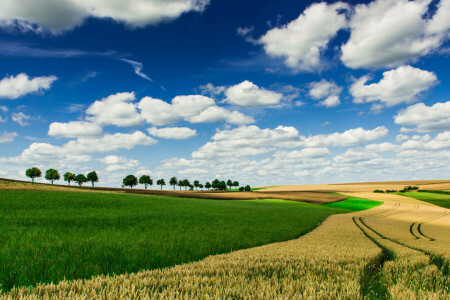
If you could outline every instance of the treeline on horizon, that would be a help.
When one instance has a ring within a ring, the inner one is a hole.
[[[248,185],[239,187],[239,182],[237,181],[227,180],[227,182],[214,179],[211,183],[207,181],[204,185],[198,180],[194,180],[192,185],[188,179],[179,180],[175,177],[172,177],[169,182],[175,191],[177,185],[180,189],[184,187],[186,191],[188,187],[191,190],[197,189],[196,190],[205,188],[208,190],[212,189],[222,191],[227,190],[227,186],[230,191],[233,187],[240,191],[251,191],[251,187]],[[86,176],[83,174],[75,174],[67,171],[63,176],[64,180],[68,182],[69,186],[71,182],[75,182],[80,186],[87,182],[91,182],[94,188],[94,183],[99,181],[96,171],[91,171]],[[153,185],[153,179],[148,175],[142,175],[139,179],[134,175],[127,175],[123,180],[122,187],[128,187],[132,188],[139,184],[143,184],[146,190],[149,186]],[[57,169],[49,168],[45,173],[45,179],[51,181],[51,184],[60,179],[60,175]],[[33,167],[26,170],[25,175],[31,179],[32,184],[35,178],[42,177],[42,172],[38,167]],[[158,179],[156,182],[161,188],[166,185],[165,179]]]

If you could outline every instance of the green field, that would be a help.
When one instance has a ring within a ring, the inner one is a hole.
[[[332,203],[326,204],[324,206],[336,208],[347,209],[353,211],[359,211],[373,208],[378,206],[382,204],[382,202],[360,198],[348,196],[347,200]]]
[[[434,204],[442,207],[449,208],[450,208],[450,195],[441,194],[437,193],[421,192],[407,192],[405,193],[397,193],[400,195],[407,196],[416,199]]]
[[[198,260],[206,256],[295,238],[313,229],[330,214],[349,212],[351,210],[304,203],[278,200],[223,201],[152,196],[97,193],[17,191],[0,191],[0,283],[4,292],[15,286],[32,285],[38,282],[57,282],[63,279],[88,278],[94,275],[130,272],[163,267]]]

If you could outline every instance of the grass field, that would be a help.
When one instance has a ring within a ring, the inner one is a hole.
[[[353,211],[358,211],[370,209],[378,206],[382,204],[382,202],[381,201],[377,201],[354,197],[349,196],[346,200],[333,203],[325,204],[323,205],[329,207],[347,209]]]
[[[408,192],[404,193],[399,193],[397,194],[413,198],[419,200],[428,202],[442,207],[449,208],[450,208],[450,195],[440,194],[436,193],[422,192]]]
[[[198,260],[207,256],[295,238],[313,229],[329,215],[353,211],[358,205],[344,205],[347,200],[340,202],[342,207],[333,207],[280,200],[223,201],[135,195],[75,192],[23,191],[0,191],[0,283],[4,292],[15,286],[33,285],[37,283],[57,282],[63,279],[89,278],[101,274],[118,274],[165,267]]]

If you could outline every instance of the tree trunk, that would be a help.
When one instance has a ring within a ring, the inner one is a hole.
[[[69,179],[68,184],[70,187],[70,181]]]
[[[175,185],[173,185],[173,189],[175,190]]]
[[[32,183],[34,183],[34,178],[32,178]]]
[[[162,189],[162,184],[161,186],[161,191]]]
[[[92,187],[94,187],[94,182],[92,180]]]
[[[54,181],[52,180],[51,180],[51,181],[52,186]]]
[[[145,186],[145,189],[147,189],[147,184],[143,185]]]

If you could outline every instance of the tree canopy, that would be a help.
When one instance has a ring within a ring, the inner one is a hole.
[[[153,181],[149,175],[142,175],[139,179],[139,183],[142,184],[144,184],[145,189],[147,189],[148,184],[149,185],[153,185]]]
[[[76,176],[76,175],[70,172],[66,172],[63,176],[64,177],[64,181],[67,181],[68,183],[69,186],[70,184],[70,182],[74,181]]]
[[[132,175],[127,175],[123,180],[123,185],[125,186],[129,186],[131,189],[134,185],[135,186],[138,184],[138,180],[136,176]]]
[[[157,185],[160,185],[161,186],[161,190],[162,190],[162,186],[165,185],[166,185],[165,180],[163,179],[158,179],[157,181]]]
[[[58,171],[55,169],[51,168],[47,170],[45,174],[45,179],[51,181],[51,184],[55,183],[53,182],[60,179],[60,175]]]
[[[26,170],[25,175],[30,178],[31,178],[32,182],[34,182],[34,179],[42,176],[42,173],[40,169],[36,167],[33,167]]]
[[[94,182],[98,182],[99,179],[97,174],[96,171],[93,171],[87,174],[87,180],[91,182],[93,187],[94,187]]]
[[[88,180],[84,174],[79,174],[75,176],[74,181],[80,186],[82,186],[82,184],[88,181]]]

